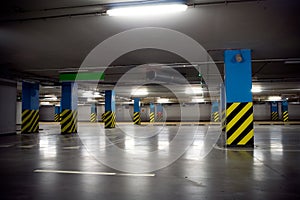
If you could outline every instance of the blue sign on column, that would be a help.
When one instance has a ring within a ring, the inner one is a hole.
[[[134,98],[134,112],[140,112],[140,98]]]
[[[77,117],[78,113],[77,109],[78,99],[78,86],[76,82],[62,82],[62,91],[61,96],[62,94],[61,103],[61,116],[60,114],[61,120],[61,133],[64,134],[77,133]]]
[[[154,103],[150,103],[150,113],[154,112],[153,113],[155,112],[155,108]]]
[[[105,128],[115,128],[116,119],[115,114],[115,91],[113,90],[106,90],[105,93],[105,112],[102,117],[105,124]]]
[[[21,133],[38,133],[39,129],[39,83],[36,83],[22,82],[22,118]]]
[[[234,147],[241,146],[254,147],[254,140],[253,117],[253,108],[251,88],[252,88],[252,71],[251,50],[247,49],[241,49],[237,50],[225,50],[224,54],[225,62],[225,76],[226,110],[226,146]]]

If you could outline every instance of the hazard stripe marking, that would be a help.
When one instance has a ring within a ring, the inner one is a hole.
[[[253,126],[253,103],[251,102],[241,103],[243,102],[238,102],[234,103],[228,103],[227,106],[226,115],[226,119],[221,120],[224,122],[226,134],[226,142],[227,146],[238,146],[236,145],[242,146],[249,145],[253,146],[253,139],[254,135]]]

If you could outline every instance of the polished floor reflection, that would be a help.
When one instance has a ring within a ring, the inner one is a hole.
[[[130,200],[153,199],[294,199],[300,199],[300,129],[299,125],[255,125],[255,149],[224,149],[214,145],[220,133],[218,126],[138,126],[121,124],[118,128],[105,130],[101,124],[80,123],[78,135],[59,135],[60,129],[59,124],[40,124],[41,130],[39,134],[6,136],[0,136],[1,199],[126,199]]]

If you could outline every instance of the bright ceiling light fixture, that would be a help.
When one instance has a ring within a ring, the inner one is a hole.
[[[136,96],[145,96],[149,94],[147,89],[145,88],[138,88],[140,89],[136,89],[132,91],[131,95]]]
[[[203,94],[203,88],[201,87],[187,87],[185,91],[186,94]]]
[[[192,102],[195,103],[201,103],[206,101],[202,98],[200,98],[194,97],[196,98],[192,98]]]
[[[157,98],[157,103],[169,103],[169,99],[167,98],[159,98],[158,100]]]
[[[252,93],[258,93],[262,92],[262,90],[260,86],[253,86],[251,90]]]
[[[110,9],[105,12],[110,16],[153,16],[160,15],[169,14],[186,11],[187,7],[188,6],[184,4],[175,3],[171,4],[164,4],[150,5],[134,6],[130,6],[118,7]]]
[[[279,101],[283,99],[279,96],[269,96],[268,99],[270,101]]]

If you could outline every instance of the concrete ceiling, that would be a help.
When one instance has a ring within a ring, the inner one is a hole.
[[[187,2],[190,6],[186,12],[158,18],[121,18],[105,16],[103,12],[114,3],[127,2],[129,0],[54,0],[50,1],[42,0],[29,0],[25,2],[20,0],[12,0],[0,2],[0,62],[1,76],[5,78],[30,79],[38,79],[44,84],[51,82],[57,82],[58,76],[61,71],[78,69],[84,59],[93,48],[108,38],[123,31],[135,28],[152,27],[160,27],[179,31],[194,39],[206,49],[214,61],[217,61],[219,70],[223,75],[223,49],[232,49],[247,48],[252,49],[253,66],[252,70],[254,83],[268,86],[271,84],[273,89],[279,88],[282,82],[290,82],[289,89],[295,89],[294,93],[299,96],[300,82],[300,29],[300,1],[273,0],[257,1],[237,0],[233,1],[205,0],[192,0]],[[117,81],[119,77],[133,66],[148,63],[181,63],[186,62],[183,58],[170,52],[154,49],[143,49],[127,53],[115,60],[106,72],[110,77],[107,85]],[[195,76],[195,70],[186,68],[178,69],[183,75],[190,78]]]

